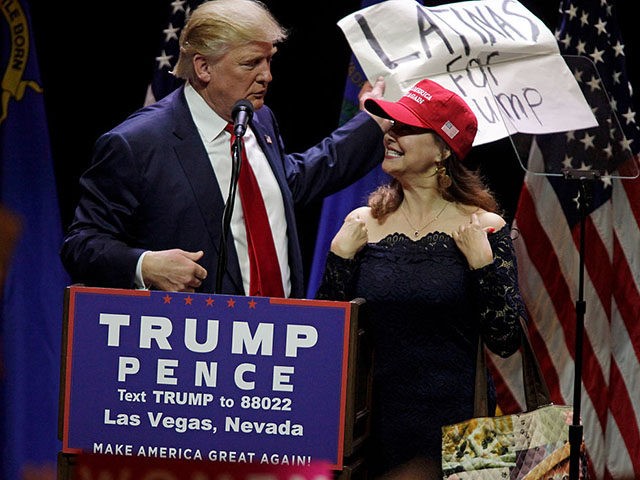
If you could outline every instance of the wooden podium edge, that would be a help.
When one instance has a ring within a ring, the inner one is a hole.
[[[337,480],[349,480],[367,478],[367,471],[364,456],[365,444],[370,432],[370,422],[372,395],[372,371],[373,353],[368,340],[369,336],[367,323],[366,300],[362,298],[356,298],[351,301],[351,313],[350,320],[348,369],[345,424],[344,447],[343,470],[335,472]],[[358,404],[359,397],[363,402]]]
[[[63,304],[63,316],[62,329],[60,367],[59,392],[58,417],[58,438],[61,442],[63,438],[64,420],[64,412],[66,393],[67,356],[68,340],[69,300],[70,302],[70,288],[69,286],[65,288]]]

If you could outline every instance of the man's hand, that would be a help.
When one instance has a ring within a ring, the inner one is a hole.
[[[366,100],[371,98],[376,99],[382,99],[385,91],[385,80],[383,76],[379,76],[376,80],[373,86],[366,80],[358,95],[360,110],[366,111],[364,107],[364,103]],[[385,132],[391,127],[392,123],[390,120],[386,119],[370,114],[373,119],[380,125],[381,129]]]
[[[207,270],[196,262],[204,255],[204,251],[190,252],[178,249],[159,251],[149,251],[142,260],[142,275],[145,285],[155,289],[167,291],[192,292],[201,285],[202,281],[207,277]]]

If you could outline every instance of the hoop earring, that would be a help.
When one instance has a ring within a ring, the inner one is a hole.
[[[437,175],[438,175],[437,179],[439,187],[444,190],[448,189],[452,183],[451,177],[447,173],[446,167],[442,163],[438,162],[436,169]]]

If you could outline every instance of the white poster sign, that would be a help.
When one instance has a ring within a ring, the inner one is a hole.
[[[539,134],[595,127],[597,122],[574,77],[560,54],[554,35],[543,23],[516,0],[471,0],[428,8],[413,0],[388,0],[348,15],[338,23],[371,84],[380,74],[386,78],[385,99],[396,101],[422,78],[429,78],[457,93],[468,103],[478,118],[479,128],[474,144],[479,145],[499,139],[516,132]]]

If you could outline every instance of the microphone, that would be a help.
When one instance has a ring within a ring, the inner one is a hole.
[[[248,122],[251,118],[254,111],[252,103],[244,98],[235,103],[232,109],[232,117],[234,121],[234,133],[236,137],[242,137],[246,131]]]

